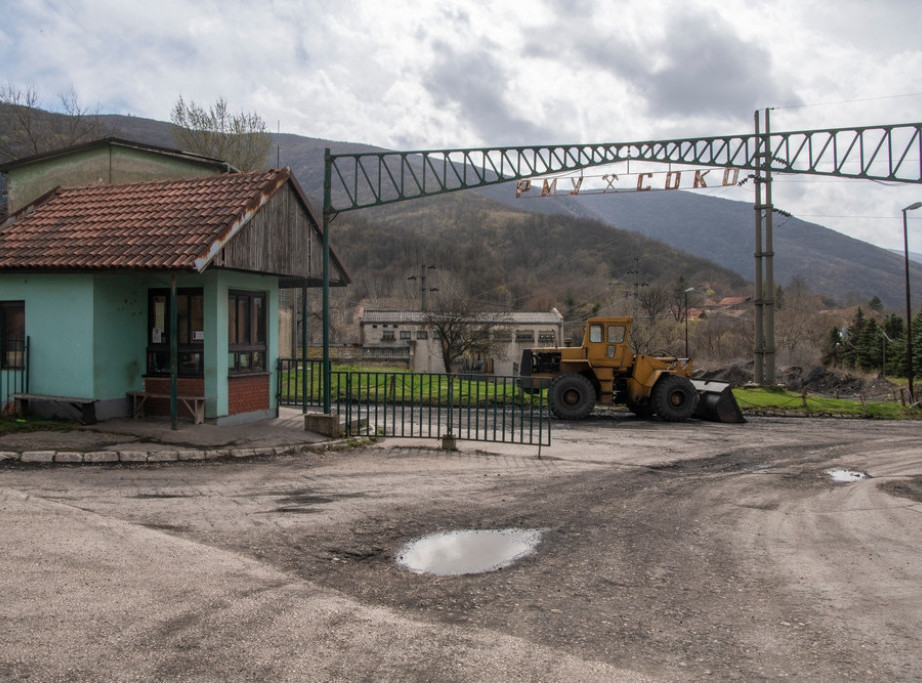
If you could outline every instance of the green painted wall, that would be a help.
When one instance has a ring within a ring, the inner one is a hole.
[[[94,397],[93,356],[93,283],[91,278],[83,275],[21,275],[1,274],[0,279],[0,300],[24,300],[26,315],[26,333],[30,340],[30,392],[67,396]]]
[[[94,274],[93,279],[93,377],[94,387],[92,396],[101,399],[124,398],[127,391],[143,389],[142,376],[146,368],[147,299],[147,287],[154,286],[151,279],[119,274]],[[27,322],[31,312],[27,309]]]

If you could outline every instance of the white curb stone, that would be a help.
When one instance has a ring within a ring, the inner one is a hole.
[[[114,451],[95,451],[91,452],[84,453],[84,463],[96,463],[119,462],[119,457],[118,452]]]
[[[171,462],[179,460],[177,451],[169,450],[164,451],[153,451],[148,454],[147,462]]]
[[[26,451],[22,453],[21,460],[22,462],[37,463],[49,463],[53,462],[55,453],[54,451]]]

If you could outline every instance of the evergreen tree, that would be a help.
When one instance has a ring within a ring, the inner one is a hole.
[[[912,320],[912,351],[913,373],[914,377],[918,377],[922,376],[922,313],[918,313]]]
[[[832,327],[823,342],[821,361],[825,367],[838,367],[840,364],[840,354],[842,346],[842,339],[840,331],[838,327]]]
[[[882,371],[881,361],[882,357],[882,344],[883,338],[880,327],[874,318],[867,318],[855,343],[856,349],[856,363],[859,368],[866,371]]]
[[[865,326],[866,320],[863,310],[859,307],[856,312],[851,323],[845,331],[840,352],[840,362],[843,367],[854,368],[858,367],[858,350],[857,343]]]
[[[885,355],[886,374],[900,376],[905,376],[906,372],[905,339],[905,327],[904,320],[900,315],[890,313],[884,320],[882,326],[882,334],[886,335],[885,344]]]

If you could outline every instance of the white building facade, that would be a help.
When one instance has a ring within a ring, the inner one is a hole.
[[[518,375],[522,351],[527,348],[563,346],[563,318],[556,308],[548,312],[516,312],[499,314],[483,314],[482,318],[472,319],[472,325],[485,328],[492,342],[489,354],[482,357],[467,357],[463,359],[466,371],[497,375]],[[409,356],[409,369],[419,372],[443,373],[445,370],[438,333],[431,321],[433,314],[417,311],[381,310],[364,310],[360,318],[362,346],[366,348],[406,348]]]

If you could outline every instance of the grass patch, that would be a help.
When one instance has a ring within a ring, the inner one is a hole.
[[[734,388],[733,393],[743,413],[776,413],[812,416],[833,416],[860,417],[878,419],[922,419],[922,411],[906,407],[897,402],[881,402],[839,399],[799,394],[780,387]]]
[[[446,406],[450,404],[476,407],[512,403],[524,406],[539,406],[545,399],[545,392],[525,393],[513,382],[494,381],[478,377],[471,379],[461,375],[450,378],[446,375],[416,372],[391,368],[371,368],[364,366],[333,366],[331,373],[331,394],[333,401],[341,401]],[[306,376],[293,371],[280,374],[280,392],[294,403],[300,402],[305,385],[309,402],[319,402],[323,396],[323,379],[318,367],[312,367]]]
[[[72,420],[57,419],[33,417],[19,418],[5,416],[0,419],[0,435],[14,433],[23,433],[41,431],[70,431],[79,428],[79,423]]]

